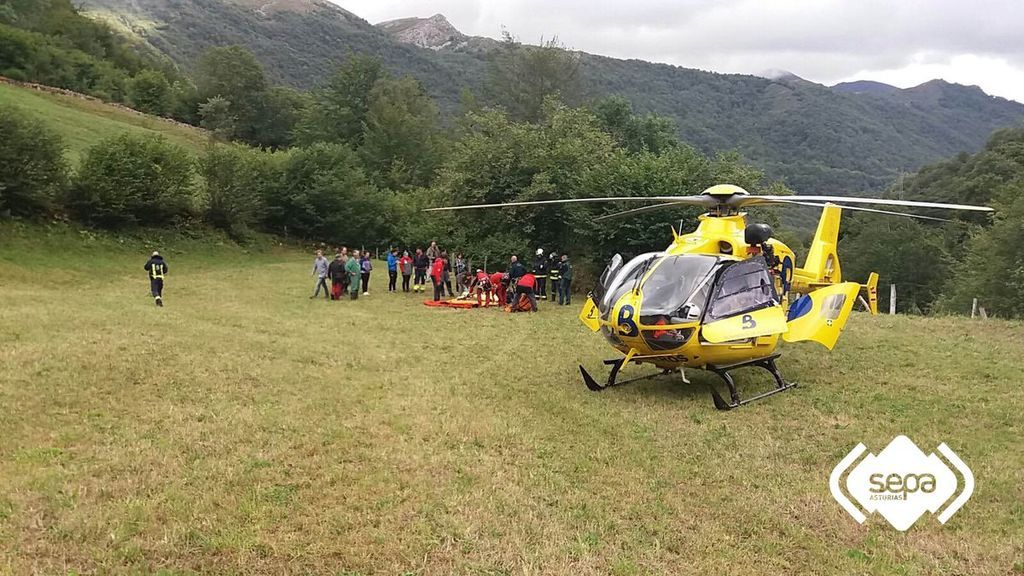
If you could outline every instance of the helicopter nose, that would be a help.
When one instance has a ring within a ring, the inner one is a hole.
[[[635,337],[639,335],[639,330],[636,321],[636,309],[633,304],[625,304],[619,308],[618,312],[612,319],[612,326],[617,334],[628,337]]]

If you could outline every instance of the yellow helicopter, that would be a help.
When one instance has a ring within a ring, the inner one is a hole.
[[[612,368],[605,384],[599,384],[581,364],[580,371],[589,390],[597,391],[659,374],[617,381],[618,372],[629,363],[654,365],[662,375],[678,371],[686,383],[685,368],[698,368],[718,374],[728,389],[729,399],[723,399],[714,385],[710,386],[715,408],[728,410],[796,386],[784,380],[776,365],[780,336],[785,342],[815,341],[832,350],[862,289],[871,313],[877,314],[877,273],[871,273],[864,284],[843,281],[837,246],[842,209],[855,210],[933,220],[941,218],[868,208],[849,204],[992,211],[989,207],[882,199],[826,196],[777,196],[751,195],[741,187],[721,183],[693,196],[586,198],[433,208],[439,210],[596,202],[641,201],[658,203],[604,216],[598,220],[691,205],[706,208],[695,231],[684,235],[673,230],[674,242],[663,251],[639,255],[628,262],[615,254],[588,297],[578,317],[589,329],[600,333],[622,356],[604,362]],[[773,232],[766,224],[748,223],[743,207],[770,204],[815,206],[823,208],[817,229],[802,267],[797,267],[794,251],[771,236]],[[764,368],[774,377],[774,389],[742,400],[730,371],[747,366]]]

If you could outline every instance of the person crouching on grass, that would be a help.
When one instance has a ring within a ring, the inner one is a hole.
[[[159,253],[155,250],[143,268],[149,273],[151,287],[151,291],[156,306],[163,307],[162,292],[164,281],[164,277],[168,270],[167,264]]]
[[[515,290],[515,296],[512,301],[512,312],[519,311],[519,301],[522,296],[528,297],[531,312],[537,312],[537,303],[535,291],[537,286],[537,282],[535,276],[531,273],[525,273],[517,280]]]
[[[357,300],[359,293],[361,271],[360,260],[360,254],[359,250],[353,250],[344,267],[348,273],[349,291],[351,300]]]
[[[491,279],[489,275],[481,269],[477,269],[475,277],[469,282],[469,288],[471,292],[475,291],[478,307],[490,307],[492,299],[492,290]],[[482,296],[486,295],[486,303],[482,304]]]
[[[508,275],[500,272],[496,272],[490,275],[490,282],[497,306],[504,306],[506,303],[506,290],[508,283]]]

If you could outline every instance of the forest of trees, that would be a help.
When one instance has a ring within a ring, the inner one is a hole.
[[[627,99],[614,97],[585,101],[578,92],[578,57],[556,45],[523,46],[509,36],[492,63],[482,94],[464,93],[460,111],[449,124],[421,84],[410,76],[395,76],[376,58],[352,54],[311,93],[274,85],[251,52],[238,46],[215,47],[203,53],[190,77],[123,40],[105,26],[79,16],[66,0],[0,0],[0,74],[83,91],[147,111],[200,124],[210,132],[210,142],[198,156],[166,140],[125,134],[97,143],[74,168],[66,161],[60,136],[9,107],[0,109],[0,213],[25,218],[66,217],[95,227],[119,230],[155,226],[212,226],[226,231],[241,242],[257,232],[340,245],[421,245],[435,238],[475,259],[495,262],[542,247],[572,253],[582,271],[595,272],[616,251],[628,256],[668,244],[670,222],[692,228],[699,213],[692,209],[619,221],[610,227],[593,219],[621,208],[594,205],[427,214],[420,209],[439,205],[583,197],[692,194],[721,181],[741,185],[752,193],[789,193],[733,153],[710,157],[679,140],[674,122],[662,116],[636,113]],[[1024,129],[997,133],[983,152],[930,167],[903,184],[905,198],[994,204],[999,210],[995,221],[964,219],[939,226],[909,220],[871,216],[847,217],[841,246],[846,274],[859,280],[873,269],[900,286],[901,311],[963,310],[963,302],[978,296],[991,312],[1009,317],[1024,314],[1024,264],[1018,248],[1024,215]],[[778,214],[766,209],[756,217],[778,225]],[[798,236],[780,229],[784,241]]]
[[[847,219],[840,247],[845,261],[845,272],[862,277],[870,271],[878,271],[884,283],[895,283],[898,287],[897,303],[901,312],[968,312],[974,297],[991,313],[1006,317],[1024,316],[1024,212],[1024,127],[995,131],[983,151],[973,155],[963,154],[925,168],[893,188],[890,194],[911,200],[987,205],[995,209],[995,216],[973,213],[925,213],[953,219],[947,223],[904,219],[855,216]],[[884,300],[889,297],[884,289],[879,296]]]

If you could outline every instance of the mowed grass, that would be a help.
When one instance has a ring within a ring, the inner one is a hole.
[[[380,263],[370,295],[355,302],[311,301],[310,256],[288,250],[245,253],[239,249],[182,242],[163,247],[171,267],[163,310],[153,307],[142,267],[150,246],[71,232],[52,236],[0,227],[0,570],[11,573],[448,574],[1016,574],[1024,571],[1024,449],[1021,438],[1024,332],[1019,322],[856,315],[832,354],[812,345],[787,346],[780,366],[799,388],[729,413],[715,412],[704,388],[709,376],[693,371],[689,387],[667,377],[594,394],[584,389],[576,365],[598,371],[609,350],[574,319],[578,308],[544,305],[537,315],[429,309],[418,295],[387,295]],[[859,441],[877,453],[897,434],[907,434],[928,453],[944,441],[972,468],[978,482],[974,496],[945,526],[928,514],[904,534],[876,515],[860,526],[833,501],[827,485],[831,469]],[[739,377],[747,391],[764,384],[760,374]]]
[[[43,92],[0,82],[0,105],[15,105],[26,115],[41,120],[64,139],[69,159],[73,164],[77,164],[87,149],[101,140],[119,135],[125,132],[155,137],[159,135],[194,152],[198,152],[207,140],[205,133],[199,129],[167,121],[96,101],[59,94]]]

